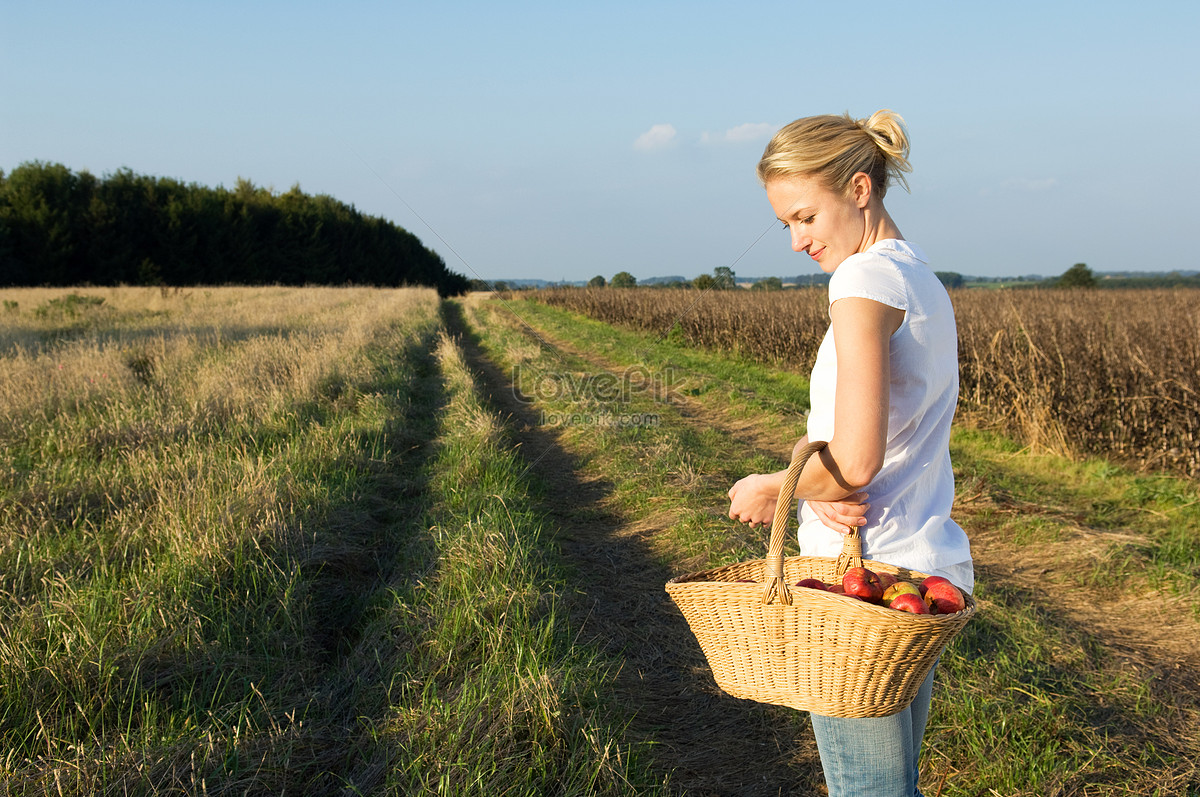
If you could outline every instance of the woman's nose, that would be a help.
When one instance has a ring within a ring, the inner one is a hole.
[[[801,252],[810,245],[811,241],[810,237],[799,232],[794,229],[792,231],[792,249],[796,252]]]

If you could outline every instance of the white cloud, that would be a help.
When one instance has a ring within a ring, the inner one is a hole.
[[[676,140],[677,132],[672,124],[655,124],[650,129],[639,136],[634,143],[634,148],[645,151],[659,149],[669,146]]]
[[[700,143],[706,145],[724,143],[739,143],[761,141],[766,141],[775,131],[775,126],[767,123],[745,123],[729,129],[722,133],[715,134],[706,132],[701,135]]]
[[[726,140],[733,142],[741,142],[763,140],[768,139],[775,131],[775,126],[767,123],[746,123],[727,130],[725,136]]]

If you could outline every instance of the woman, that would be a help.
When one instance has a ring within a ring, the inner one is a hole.
[[[905,240],[882,203],[892,179],[904,183],[909,145],[901,117],[883,109],[864,121],[840,115],[800,118],[774,135],[757,168],[774,212],[790,233],[793,251],[808,253],[830,277],[829,302],[830,327],[819,349],[811,380],[811,407],[806,435],[796,449],[812,440],[828,440],[828,446],[806,464],[794,494],[802,499],[798,535],[802,555],[837,557],[850,526],[862,526],[863,557],[946,577],[969,593],[974,584],[968,537],[950,517],[954,486],[948,439],[958,393],[957,335],[950,299],[919,248]],[[889,717],[854,719],[811,716],[830,795],[917,796],[918,756],[929,708],[933,678],[932,672],[909,707]],[[730,488],[730,517],[757,526],[770,524],[785,471],[748,475]]]

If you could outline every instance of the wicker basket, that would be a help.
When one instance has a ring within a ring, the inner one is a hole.
[[[794,457],[779,496],[766,558],[676,577],[666,584],[667,592],[683,614],[703,651],[719,687],[732,696],[837,717],[876,717],[897,713],[910,703],[949,640],[962,630],[977,608],[968,594],[964,611],[948,615],[916,615],[813,589],[788,589],[806,576],[835,584],[848,569],[859,565],[917,582],[928,575],[861,557],[861,542],[857,529],[847,535],[841,557],[782,557],[786,526],[799,476],[808,458],[826,444],[813,442]]]

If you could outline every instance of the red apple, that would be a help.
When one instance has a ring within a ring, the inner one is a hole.
[[[938,614],[951,614],[963,610],[966,605],[963,593],[949,581],[944,581],[928,584],[925,596],[926,604],[936,607]]]
[[[921,595],[924,597],[929,586],[935,583],[949,583],[948,580],[940,576],[928,576],[918,587]]]
[[[796,587],[803,587],[821,590],[827,590],[827,585],[821,580],[814,578],[806,578],[796,583]]]
[[[878,575],[864,567],[857,567],[848,569],[843,577],[842,582],[846,594],[868,602],[878,603],[882,597],[883,589],[880,583]]]
[[[830,585],[827,589],[828,592],[836,594],[844,595],[845,591],[844,587],[840,584],[833,584],[835,585]]]
[[[930,610],[920,596],[914,592],[906,592],[898,595],[888,604],[890,608],[917,614],[931,614]]]
[[[880,582],[885,591],[891,586],[895,584],[899,581],[898,577],[892,574],[883,572],[877,574],[880,580]]]

